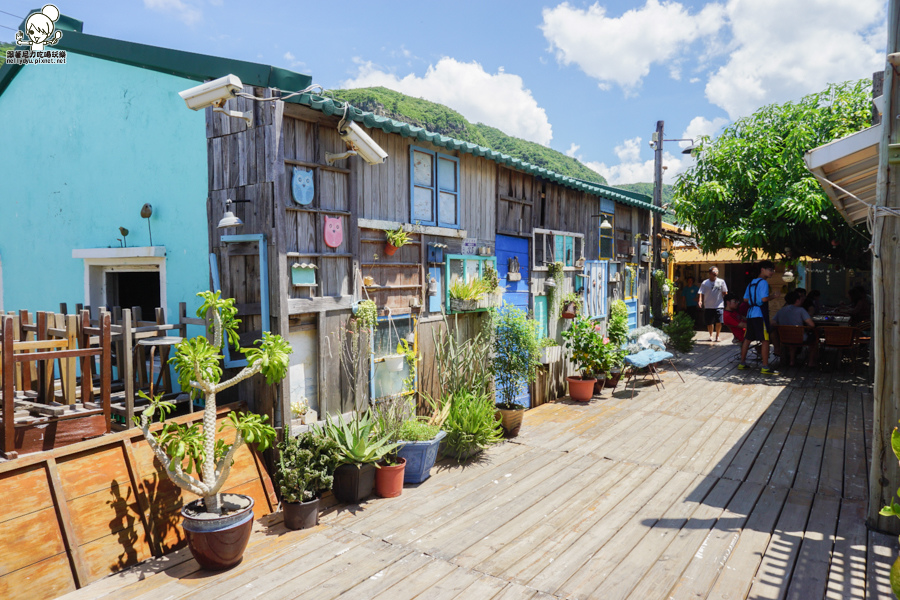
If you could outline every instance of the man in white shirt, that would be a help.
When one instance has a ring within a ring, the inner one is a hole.
[[[700,303],[704,310],[704,320],[709,333],[709,341],[719,342],[724,312],[724,296],[729,291],[724,280],[718,278],[718,268],[710,267],[707,279],[702,282],[699,289]],[[715,339],[712,337],[715,330]]]

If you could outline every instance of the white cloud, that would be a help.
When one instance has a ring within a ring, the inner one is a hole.
[[[568,156],[571,157],[575,157],[577,153],[581,146],[574,143],[572,143],[569,149],[564,153]]]
[[[732,119],[747,115],[763,105],[790,100],[824,89],[828,83],[864,78],[883,68],[886,42],[886,4],[881,0],[821,0],[811,3],[806,0],[730,0],[727,6],[728,20],[733,37],[732,50],[725,64],[711,75],[706,86],[706,95],[709,101],[725,110]]]
[[[181,21],[187,25],[192,25],[202,20],[203,16],[201,10],[180,0],[144,0],[144,6],[148,9],[163,13],[173,14]]]
[[[683,138],[697,140],[702,136],[706,136],[715,137],[719,130],[730,121],[722,117],[716,117],[710,120],[702,116],[698,116],[693,118],[685,129],[681,136]],[[683,148],[687,147],[690,142],[679,142],[679,145]]]
[[[577,8],[566,2],[553,8],[544,9],[541,28],[559,62],[565,65],[576,64],[588,75],[598,80],[601,89],[608,89],[613,82],[629,93],[639,86],[653,64],[666,65],[672,78],[679,79],[681,70],[678,61],[693,41],[717,34],[722,25],[725,12],[720,4],[712,3],[693,15],[680,3],[648,0],[643,7],[630,10],[618,17],[609,17],[605,7],[596,3],[585,9]]]
[[[305,62],[297,60],[295,55],[289,51],[284,53],[283,58],[286,62],[287,61],[291,68],[305,67]]]
[[[615,147],[614,151],[620,163],[613,165],[593,161],[583,162],[588,167],[604,176],[610,185],[615,185],[631,183],[654,182],[654,158],[651,150],[651,157],[647,160],[641,160],[642,142],[641,136],[624,140],[622,144]],[[682,155],[676,155],[664,150],[663,155],[663,183],[674,184],[677,174],[683,171],[690,162],[689,157]]]
[[[552,129],[544,109],[540,107],[519,76],[502,71],[495,74],[487,73],[478,62],[464,63],[445,56],[435,65],[429,66],[423,78],[410,74],[400,78],[396,74],[387,72],[370,62],[359,61],[359,70],[356,77],[342,82],[344,88],[383,86],[414,97],[419,97],[448,106],[459,112],[471,121],[484,123],[502,130],[507,134],[546,145],[552,140]]]

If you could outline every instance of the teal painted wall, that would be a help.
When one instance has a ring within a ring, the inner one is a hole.
[[[196,82],[148,70],[70,53],[65,65],[26,65],[0,97],[0,137],[5,147],[0,174],[0,254],[4,310],[58,310],[59,303],[84,303],[84,262],[72,257],[72,249],[119,247],[119,226],[129,229],[128,246],[149,246],[147,221],[138,214],[145,201],[153,204],[152,228],[154,246],[166,246],[167,319],[177,318],[178,302],[187,301],[190,316],[199,304],[194,294],[209,286],[207,227],[206,223],[207,163],[204,113],[189,110],[176,92],[194,86]]]

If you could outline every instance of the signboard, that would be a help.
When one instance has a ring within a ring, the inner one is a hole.
[[[465,238],[462,243],[461,254],[466,255],[475,255],[477,250],[477,240],[474,238]]]

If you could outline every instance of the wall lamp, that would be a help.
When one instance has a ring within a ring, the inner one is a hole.
[[[232,203],[251,202],[250,200],[239,200],[227,199],[225,205],[225,213],[222,218],[218,223],[217,227],[220,229],[242,226],[244,222],[233,214],[231,208]]]
[[[606,231],[613,229],[613,226],[605,215],[599,214],[601,215],[591,215],[590,219],[597,218],[603,218],[599,226],[600,229]]]

